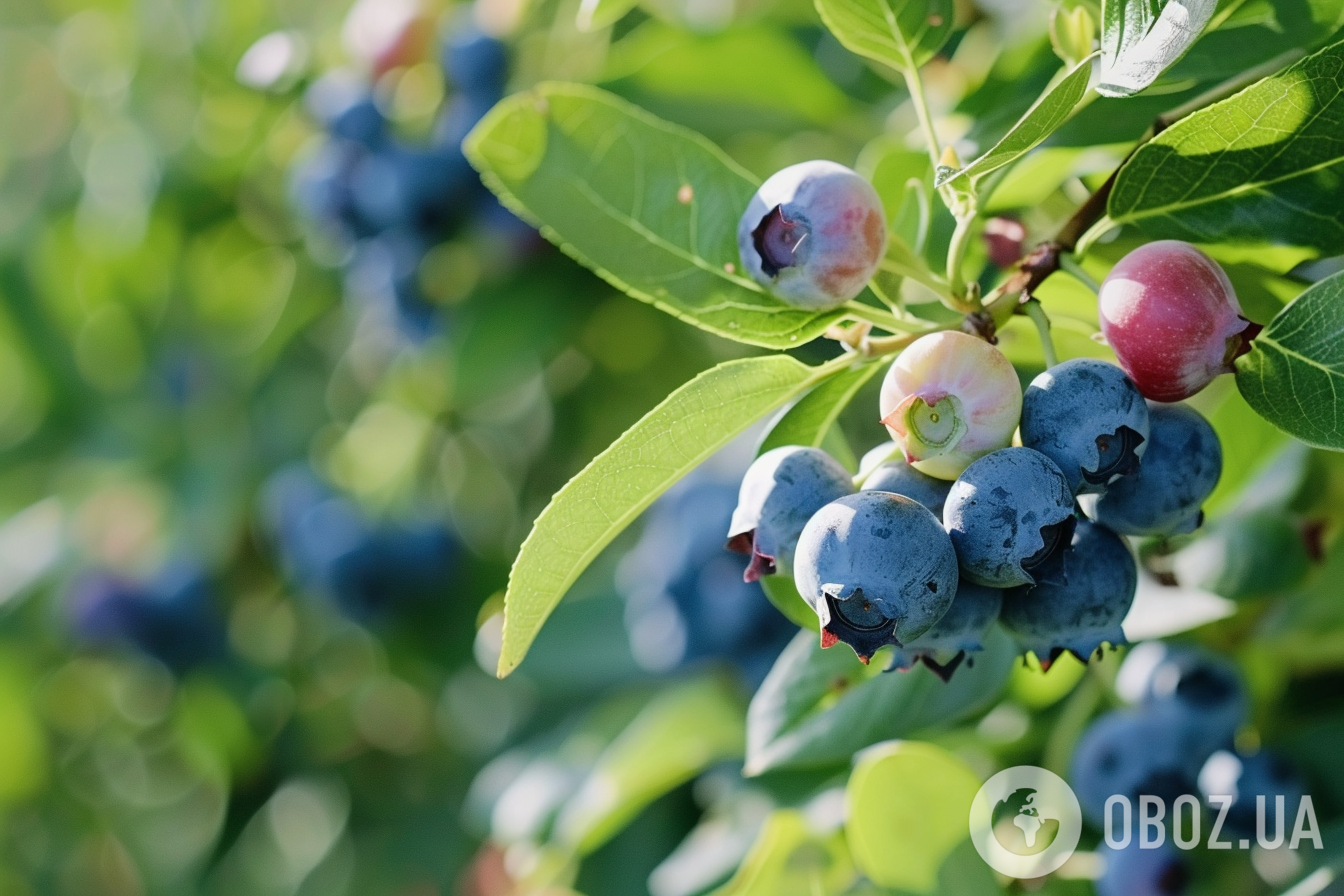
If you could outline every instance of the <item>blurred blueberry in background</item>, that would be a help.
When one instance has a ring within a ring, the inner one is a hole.
[[[76,639],[94,646],[130,646],[180,672],[223,655],[225,644],[225,625],[215,590],[205,571],[192,561],[173,561],[147,580],[140,580],[104,570],[90,572],[75,582],[68,593],[67,610]]]
[[[447,528],[436,522],[394,523],[373,521],[350,500],[332,492],[305,466],[291,466],[274,475],[265,487],[262,503],[265,527],[274,541],[287,573],[299,586],[327,600],[349,616],[359,620],[375,620],[405,606],[443,596],[449,587],[457,546]]]
[[[641,538],[622,560],[617,573],[617,586],[626,601],[625,619],[633,653],[642,666],[653,671],[666,672],[709,659],[724,659],[737,667],[748,682],[758,684],[797,629],[769,601],[758,583],[743,582],[741,559],[726,550],[724,536],[736,505],[743,464],[734,476],[723,476],[713,467],[702,467],[670,490],[647,511]]]

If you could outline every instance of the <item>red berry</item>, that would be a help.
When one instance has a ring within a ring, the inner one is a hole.
[[[1125,371],[1146,398],[1164,402],[1178,402],[1197,393],[1220,374],[1232,372],[1234,359],[1250,350],[1250,341],[1262,328],[1244,317],[1231,283],[1219,265],[1195,247],[1179,240],[1152,242],[1129,253],[1115,265],[1099,291],[1099,313],[1102,331]]]
[[[1027,233],[1021,222],[1011,218],[995,217],[986,222],[982,235],[989,259],[994,265],[1002,269],[1010,268],[1018,262],[1022,256]]]

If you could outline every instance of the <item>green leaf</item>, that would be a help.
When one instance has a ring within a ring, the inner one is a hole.
[[[1313,285],[1277,315],[1253,343],[1251,352],[1236,361],[1236,383],[1244,398],[1255,411],[1277,427],[1309,445],[1336,450],[1344,449],[1344,272]]]
[[[607,841],[655,799],[687,781],[716,762],[741,756],[743,747],[743,707],[735,689],[723,680],[711,677],[692,680],[673,687],[654,698],[600,756],[587,779],[561,811],[552,838],[580,855],[589,853]]]
[[[812,447],[821,447],[829,431],[857,393],[882,368],[881,364],[869,363],[843,372],[824,381],[779,415],[758,447],[758,455],[778,447],[794,445]]]
[[[860,759],[846,787],[848,814],[845,831],[857,866],[868,878],[881,885],[915,893],[932,894],[937,890],[939,869],[960,843],[967,840],[971,804],[982,783],[972,770],[947,750],[929,743],[903,741],[871,748]]]
[[[1197,587],[1232,600],[1249,600],[1284,592],[1299,585],[1307,576],[1311,563],[1303,536],[1291,519],[1280,508],[1250,513],[1236,513],[1212,522],[1194,542],[1183,548],[1172,557],[1172,565],[1178,580],[1184,585]]]
[[[1018,652],[1008,637],[995,626],[985,640],[985,650],[971,656],[946,684],[922,665],[907,672],[880,673],[881,654],[870,667],[861,665],[850,650],[840,646],[824,651],[815,632],[801,632],[783,652],[752,701],[748,714],[747,774],[758,774],[776,768],[815,766],[847,762],[854,752],[874,743],[952,724],[987,706],[1005,686]]]
[[[903,71],[915,70],[932,58],[947,40],[954,25],[954,7],[951,0],[815,0],[816,7],[823,22],[843,45],[853,52]]]
[[[1337,75],[1344,62],[1344,43],[1337,43],[1221,102],[1186,117],[1140,148],[1121,170],[1109,200],[1108,215],[1117,224],[1137,224],[1149,237],[1182,239],[1196,242],[1263,241],[1315,247],[1326,252],[1344,251],[1344,204],[1337,201],[1344,172],[1344,87]]]
[[[546,237],[618,288],[681,319],[729,339],[770,348],[796,347],[818,336],[845,312],[816,312],[790,307],[738,272],[737,223],[757,187],[753,178],[704,137],[655,117],[607,92],[583,85],[547,83],[503,100],[477,125],[463,145],[467,155],[502,201],[522,216],[540,224]]]
[[[611,26],[621,19],[637,5],[637,0],[582,0],[576,17],[576,25],[580,31],[594,31]]]
[[[941,169],[936,185],[940,186],[955,180],[968,185],[978,182],[983,176],[1015,161],[1037,146],[1066,121],[1086,92],[1091,72],[1093,57],[1089,56],[1066,73],[1036,101],[1002,139],[989,150],[960,170]]]
[[[506,676],[522,661],[541,627],[570,586],[600,551],[661,493],[762,416],[845,368],[835,363],[813,369],[787,356],[778,355],[726,362],[696,377],[659,404],[563,487],[541,513],[514,563],[506,596],[504,631],[498,673]]]
[[[799,119],[826,126],[851,109],[853,103],[822,70],[811,52],[786,32],[762,25],[735,28],[706,36],[659,22],[648,22],[613,47],[603,79],[627,78],[641,89],[657,93],[659,97],[690,101],[721,109],[725,107],[771,110],[794,122]],[[760,77],[765,70],[771,73],[769,78]]]
[[[1148,87],[1192,46],[1213,14],[1218,0],[1102,0],[1102,69],[1098,92],[1105,96],[1117,97],[1130,96]]]
[[[785,616],[805,631],[818,630],[818,621],[815,613],[798,592],[793,580],[789,575],[777,574],[764,577],[760,581],[764,592],[772,604]]]
[[[839,831],[825,832],[815,830],[807,817],[801,811],[784,809],[770,815],[740,868],[724,886],[713,892],[712,896],[835,896],[848,891],[854,882],[855,872],[844,836]]]

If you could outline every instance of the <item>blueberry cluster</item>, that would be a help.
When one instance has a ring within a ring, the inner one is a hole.
[[[442,50],[442,64],[453,93],[442,108],[428,146],[411,145],[396,137],[369,87],[334,75],[316,82],[308,93],[308,107],[327,133],[321,147],[297,166],[291,190],[297,207],[341,245],[350,247],[346,271],[348,292],[390,311],[406,335],[424,337],[435,330],[437,314],[421,287],[420,266],[427,252],[471,219],[483,217],[496,226],[515,232],[524,225],[506,212],[483,186],[460,148],[471,129],[503,95],[508,72],[507,48],[499,41],[468,25],[449,33]]]
[[[293,467],[277,473],[267,484],[262,500],[263,523],[279,552],[288,574],[300,587],[327,600],[354,619],[373,620],[402,607],[439,596],[449,587],[458,545],[450,532],[439,523],[398,524],[373,522],[347,498],[335,494],[305,467]]]
[[[1221,839],[1256,837],[1258,797],[1265,797],[1269,813],[1274,813],[1277,797],[1284,797],[1283,824],[1290,830],[1305,789],[1284,758],[1266,748],[1244,756],[1234,746],[1235,735],[1247,722],[1249,700],[1235,665],[1202,649],[1151,642],[1136,646],[1121,667],[1117,683],[1135,700],[1135,706],[1105,714],[1093,722],[1075,748],[1069,778],[1087,822],[1104,829],[1107,800],[1124,795],[1132,805],[1131,824],[1142,794],[1161,798],[1169,813],[1178,796],[1202,795],[1215,818],[1226,801]],[[1139,849],[1137,832],[1132,830],[1128,848],[1102,851],[1107,866],[1097,889],[1103,895],[1136,892],[1175,896],[1183,892],[1189,876],[1181,855],[1173,849]],[[1122,810],[1113,809],[1112,828],[1121,839]],[[1267,814],[1266,822],[1272,834],[1274,819]]]
[[[616,583],[626,603],[625,622],[635,659],[651,671],[664,672],[716,658],[735,664],[749,682],[759,683],[797,629],[771,605],[757,582],[744,580],[739,565],[723,549],[722,534],[734,511],[733,481],[703,467],[660,498],[646,514],[640,541],[623,557]]]
[[[92,646],[129,646],[179,672],[220,656],[225,648],[225,626],[215,590],[205,571],[196,563],[182,560],[170,563],[147,579],[131,578],[104,570],[91,572],[76,580],[67,593],[66,608],[72,631],[77,639]]]
[[[1022,391],[1011,365],[996,348],[970,335],[948,332],[920,337],[893,363],[881,390],[881,418],[895,440],[864,458],[859,490],[838,462],[815,447],[783,447],[762,454],[746,473],[728,534],[728,547],[750,556],[745,578],[789,573],[819,618],[823,646],[845,641],[865,663],[881,646],[896,645],[895,666],[908,669],[917,660],[948,676],[996,620],[1046,667],[1065,650],[1085,660],[1104,645],[1125,643],[1121,624],[1137,591],[1137,564],[1122,536],[1169,536],[1194,530],[1222,469],[1219,442],[1209,423],[1189,407],[1149,404],[1122,369],[1100,360],[1075,359],[1050,367]]]

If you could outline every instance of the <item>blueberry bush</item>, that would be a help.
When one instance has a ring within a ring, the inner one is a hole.
[[[706,896],[1306,896],[1337,891],[1344,868],[1344,702],[1344,461],[1344,0],[0,0],[0,735],[0,892],[137,896]],[[1056,772],[1074,788],[1083,820],[1078,851],[1048,876],[1017,882],[990,870],[968,838],[968,806],[992,774],[1025,764]],[[1183,816],[1159,849],[1107,843],[1108,799],[1152,795]]]
[[[1097,892],[1103,894],[1324,892],[1338,871],[1339,776],[1321,743],[1332,723],[1335,653],[1320,640],[1332,629],[1340,428],[1341,140],[1344,5],[1192,2],[964,4],[933,0],[818,0],[806,4],[724,4],[719,18],[687,4],[583,2],[575,26],[609,36],[612,72],[595,84],[553,79],[524,86],[494,107],[465,139],[466,154],[501,203],[610,285],[692,326],[755,350],[713,367],[676,389],[555,493],[519,550],[498,619],[498,675],[528,670],[530,649],[568,591],[642,517],[641,555],[685,564],[709,517],[670,526],[692,480],[753,446],[721,547],[744,555],[742,572],[799,631],[749,698],[727,772],[723,741],[705,724],[672,736],[718,685],[688,672],[652,699],[540,822],[523,833],[491,828],[520,892],[582,892],[596,884],[589,858],[657,795],[634,782],[698,780],[706,816],[647,880],[653,894]],[[1023,886],[995,876],[968,849],[967,808],[980,781],[1015,763],[1055,768],[1075,786],[1085,818],[1084,850],[1056,873]],[[1188,797],[1209,823],[1228,793],[1227,829],[1249,837],[1241,851],[1153,849],[1101,843],[1109,795]],[[1324,834],[1314,848],[1294,852],[1255,829],[1255,798],[1282,799],[1294,820],[1307,793]],[[662,632],[693,644],[737,627],[736,585],[722,585]],[[761,642],[723,643],[725,658],[741,665]],[[495,810],[520,797],[516,781],[496,794]],[[670,47],[645,60],[653,33]],[[628,588],[650,573],[629,564]]]

